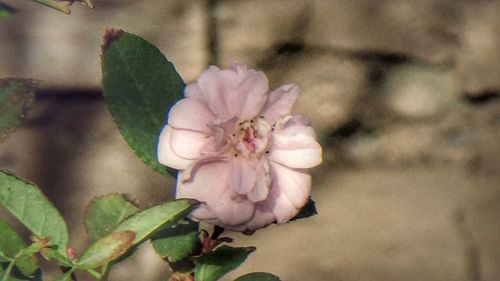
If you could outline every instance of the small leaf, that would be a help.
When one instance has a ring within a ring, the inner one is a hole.
[[[56,246],[58,251],[65,256],[68,238],[68,232],[64,220],[58,211],[35,185],[20,179],[4,171],[0,171],[0,203],[8,210],[35,235],[41,238],[50,238],[49,244]]]
[[[137,213],[139,210],[134,204],[129,201],[121,194],[113,193],[94,199],[91,203],[88,209],[86,219],[86,227],[89,237],[92,242],[108,234],[120,223],[131,216]]]
[[[165,124],[168,110],[175,102],[181,98],[185,84],[171,62],[153,45],[138,36],[120,30],[108,29],[104,36],[102,46],[102,66],[104,95],[112,115],[119,128],[121,133],[134,151],[145,163],[164,175],[170,176],[165,167],[158,163],[156,149],[159,135],[162,128]]]
[[[244,262],[248,255],[254,251],[255,247],[235,248],[228,246],[223,246],[216,249],[215,251],[207,253],[195,259],[196,268],[195,271],[195,281],[215,281],[217,280],[230,271],[238,267],[242,263]]]
[[[7,135],[13,131],[20,125],[23,118],[25,118],[27,112],[34,100],[34,92],[37,84],[34,80],[11,78],[0,79],[0,141],[7,137]]]
[[[135,245],[145,240],[158,231],[174,224],[179,220],[183,218],[196,207],[199,205],[198,201],[190,199],[178,199],[167,203],[149,208],[131,217],[120,224],[112,231],[133,231],[136,235],[132,245]]]
[[[15,12],[15,9],[12,7],[4,3],[0,2],[0,18],[6,17]]]
[[[136,236],[134,232],[130,231],[123,231],[119,232],[113,232],[102,238],[98,240],[89,247],[83,254],[79,260],[77,264],[77,268],[87,269],[91,269],[96,268],[105,264],[113,260],[126,252],[132,246],[132,242]]]
[[[310,198],[308,202],[306,204],[295,217],[290,220],[292,221],[309,217],[313,216],[317,214],[318,214],[316,207],[315,202]]]
[[[66,14],[70,14],[70,5],[71,5],[73,1],[69,0],[31,0],[33,1],[43,5],[54,9],[64,13]]]
[[[160,232],[152,238],[153,246],[155,250],[162,258],[166,258],[170,262],[177,262],[187,257],[197,249],[200,245],[199,232],[198,230],[199,224],[190,220],[182,220],[175,225]]]
[[[246,274],[242,276],[241,276],[234,280],[235,281],[281,281],[281,279],[277,276],[269,273],[261,272],[255,272],[253,273]]]
[[[12,227],[2,220],[0,218],[0,252],[4,255],[10,258],[15,258],[21,251],[25,251],[27,246],[23,240],[15,231]],[[15,266],[26,276],[30,276],[35,273],[39,266],[37,261],[35,257],[31,254],[25,257],[17,259]]]

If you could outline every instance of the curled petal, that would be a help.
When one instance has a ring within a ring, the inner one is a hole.
[[[271,163],[272,170],[273,176],[273,186],[277,186],[279,188],[281,196],[286,196],[296,209],[300,209],[306,204],[309,198],[311,190],[311,178],[310,174],[306,171],[302,170],[292,169],[275,163]]]
[[[168,124],[173,127],[179,129],[187,129],[206,133],[210,133],[210,129],[207,125],[214,119],[214,115],[210,111],[203,103],[198,100],[189,98],[185,98],[176,103],[170,110],[168,120]]]
[[[205,163],[199,166],[197,172],[191,175],[191,180],[187,181],[178,180],[177,193],[177,198],[193,198],[206,203],[207,206],[221,224],[233,225],[237,225],[245,223],[252,217],[254,210],[254,204],[237,194],[230,185],[230,173],[231,169],[230,164],[226,161],[214,161]]]
[[[277,223],[283,223],[287,222],[295,216],[297,215],[301,207],[307,202],[311,183],[310,181],[310,177],[307,173],[287,168],[278,164],[271,163],[273,176],[272,188],[269,197],[266,201],[272,206],[272,210],[276,217]]]
[[[170,126],[166,125],[162,130],[159,138],[158,145],[157,149],[158,161],[162,164],[175,169],[182,170],[186,168],[191,164],[192,160],[182,157],[173,152],[171,145],[172,133],[173,129]]]
[[[297,85],[291,84],[286,85],[282,86],[277,89],[269,94],[269,97],[260,114],[266,119],[269,124],[274,124],[281,118],[289,114],[299,94],[299,89]]]
[[[186,85],[186,86],[184,90],[184,96],[187,98],[198,100],[198,101],[203,102],[205,101],[203,93],[201,89],[197,83],[193,83]]]
[[[311,168],[319,165],[322,161],[322,149],[321,147],[314,137],[314,132],[311,127],[299,125],[290,125],[281,130],[275,130],[273,137],[273,141],[272,150],[268,158],[273,161],[284,165],[291,168]]]

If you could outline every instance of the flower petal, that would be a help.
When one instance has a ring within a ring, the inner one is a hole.
[[[282,86],[277,89],[269,94],[269,97],[260,114],[264,117],[269,124],[274,124],[281,118],[289,114],[299,94],[299,89],[297,85],[293,84],[288,84],[283,86]]]
[[[259,229],[264,227],[276,221],[276,216],[267,202],[263,202],[256,204],[254,215],[252,219],[248,222],[246,224],[246,229],[250,230],[251,231]]]
[[[233,225],[237,225],[245,223],[253,216],[254,208],[254,204],[237,194],[232,187],[230,183],[230,173],[231,169],[230,164],[226,161],[214,161],[205,163],[199,167],[189,181],[178,181],[177,192],[176,198],[193,198],[205,202],[209,209],[222,224]]]
[[[185,98],[177,102],[170,110],[168,120],[168,124],[173,127],[177,129],[186,129],[193,130],[206,133],[210,133],[211,129],[207,126],[215,117],[210,111],[203,103],[198,100],[189,98]]]
[[[239,120],[248,120],[252,119],[257,116],[266,102],[267,98],[268,98],[267,94],[269,89],[268,83],[268,79],[264,73],[259,71],[260,72],[254,72],[250,75],[247,75],[240,85],[238,89],[239,98],[245,100],[241,111],[234,112],[235,114],[239,113]]]
[[[268,84],[268,80],[264,73],[253,70],[247,70],[243,64],[232,64],[230,69],[222,70],[212,68],[203,72],[198,81],[198,85],[204,95],[205,102],[210,109],[216,116],[222,120],[226,120],[236,116],[240,116],[240,120],[250,119],[256,116],[261,110],[267,98]]]
[[[306,204],[310,196],[311,188],[311,177],[308,172],[303,170],[291,169],[287,167],[275,163],[271,163],[273,179],[273,186],[278,186],[282,196],[286,196],[290,202],[294,205],[295,208],[300,209]]]
[[[212,68],[204,71],[198,79],[198,85],[203,93],[204,102],[217,117],[222,120],[226,120],[234,117],[228,103],[227,99],[234,91],[241,79],[238,74],[230,70],[220,70]],[[235,110],[240,110],[242,106],[240,106]]]
[[[250,164],[236,157],[231,160],[231,184],[234,189],[238,194],[245,195],[254,189],[257,179],[257,175],[256,171],[252,168]]]
[[[247,197],[250,201],[254,202],[258,202],[262,201],[266,199],[269,193],[271,186],[271,178],[270,165],[266,158],[262,161],[260,161],[258,166],[256,170],[256,181],[255,186],[251,192],[247,193]]]
[[[318,165],[322,162],[322,149],[318,142],[316,141],[314,132],[311,127],[298,124],[294,124],[290,125],[286,124],[284,128],[275,130],[273,134],[272,147],[270,152],[269,159],[273,161],[284,165],[291,168],[311,168]]]
[[[203,92],[197,83],[193,83],[186,85],[186,86],[184,90],[184,96],[187,98],[194,99],[203,102],[204,100]]]
[[[183,158],[192,160],[199,158],[202,154],[202,148],[213,146],[215,145],[214,138],[211,136],[204,133],[190,130],[178,129],[172,128],[170,144],[172,151],[177,155]]]
[[[167,125],[162,129],[159,139],[157,149],[158,161],[162,164],[175,169],[183,170],[191,164],[192,160],[184,158],[173,152],[171,145],[172,136],[172,132],[174,129]]]

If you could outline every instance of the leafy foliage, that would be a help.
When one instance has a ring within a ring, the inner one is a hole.
[[[256,249],[254,247],[234,248],[226,245],[218,248],[215,251],[207,253],[195,259],[196,268],[195,271],[195,281],[216,281],[228,272],[238,267],[242,263],[243,263],[249,254],[253,252]]]
[[[157,171],[165,175],[169,175],[165,168],[157,162],[156,151],[158,136],[165,123],[168,110],[181,97],[185,85],[182,79],[176,71],[172,63],[153,45],[138,36],[120,30],[108,29],[104,36],[102,50],[102,65],[104,94],[111,112],[122,134],[137,155],[147,164]]]
[[[166,258],[170,262],[178,262],[192,254],[200,245],[199,232],[198,230],[199,224],[190,220],[181,220],[175,225],[159,233],[152,238],[153,246],[155,250],[162,258]]]
[[[61,254],[65,255],[68,239],[68,233],[66,225],[61,215],[57,210],[43,194],[38,187],[33,184],[20,179],[6,172],[0,171],[0,203],[7,209],[22,223],[33,233],[40,238],[50,238],[50,244],[57,247],[57,249]]]
[[[109,262],[123,254],[132,246],[132,242],[135,237],[135,233],[131,231],[122,231],[120,232],[113,232],[106,236],[98,240],[87,249],[81,257],[77,264],[77,267],[85,269],[90,269],[98,267],[103,265]]]
[[[280,281],[280,278],[272,274],[263,272],[256,272],[252,273],[246,274],[234,280],[235,281]]]
[[[2,258],[6,258],[5,262],[10,259],[15,260],[15,265],[24,275],[29,276],[35,273],[35,272],[39,267],[38,263],[36,259],[32,254],[28,254],[22,257],[18,258],[19,254],[23,252],[27,246],[21,237],[17,234],[13,228],[4,221],[0,219],[0,261],[2,261]]]
[[[178,199],[167,203],[149,208],[131,217],[120,224],[113,230],[114,232],[121,231],[133,231],[136,235],[132,244],[135,245],[150,237],[158,231],[174,224],[179,220],[183,218],[196,207],[198,206],[198,202],[196,200],[184,199]]]
[[[139,210],[133,203],[128,200],[121,194],[113,193],[94,199],[89,206],[86,218],[86,227],[89,238],[91,241],[95,241],[100,238],[106,235],[116,227],[120,223],[131,216],[137,213]]]

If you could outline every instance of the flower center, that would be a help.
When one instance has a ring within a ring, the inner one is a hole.
[[[231,137],[231,143],[233,144],[234,156],[239,157],[237,156],[241,155],[248,158],[258,157],[265,153],[267,148],[269,136],[271,131],[271,127],[263,117],[257,117],[253,119],[241,122],[236,126],[233,133]]]

